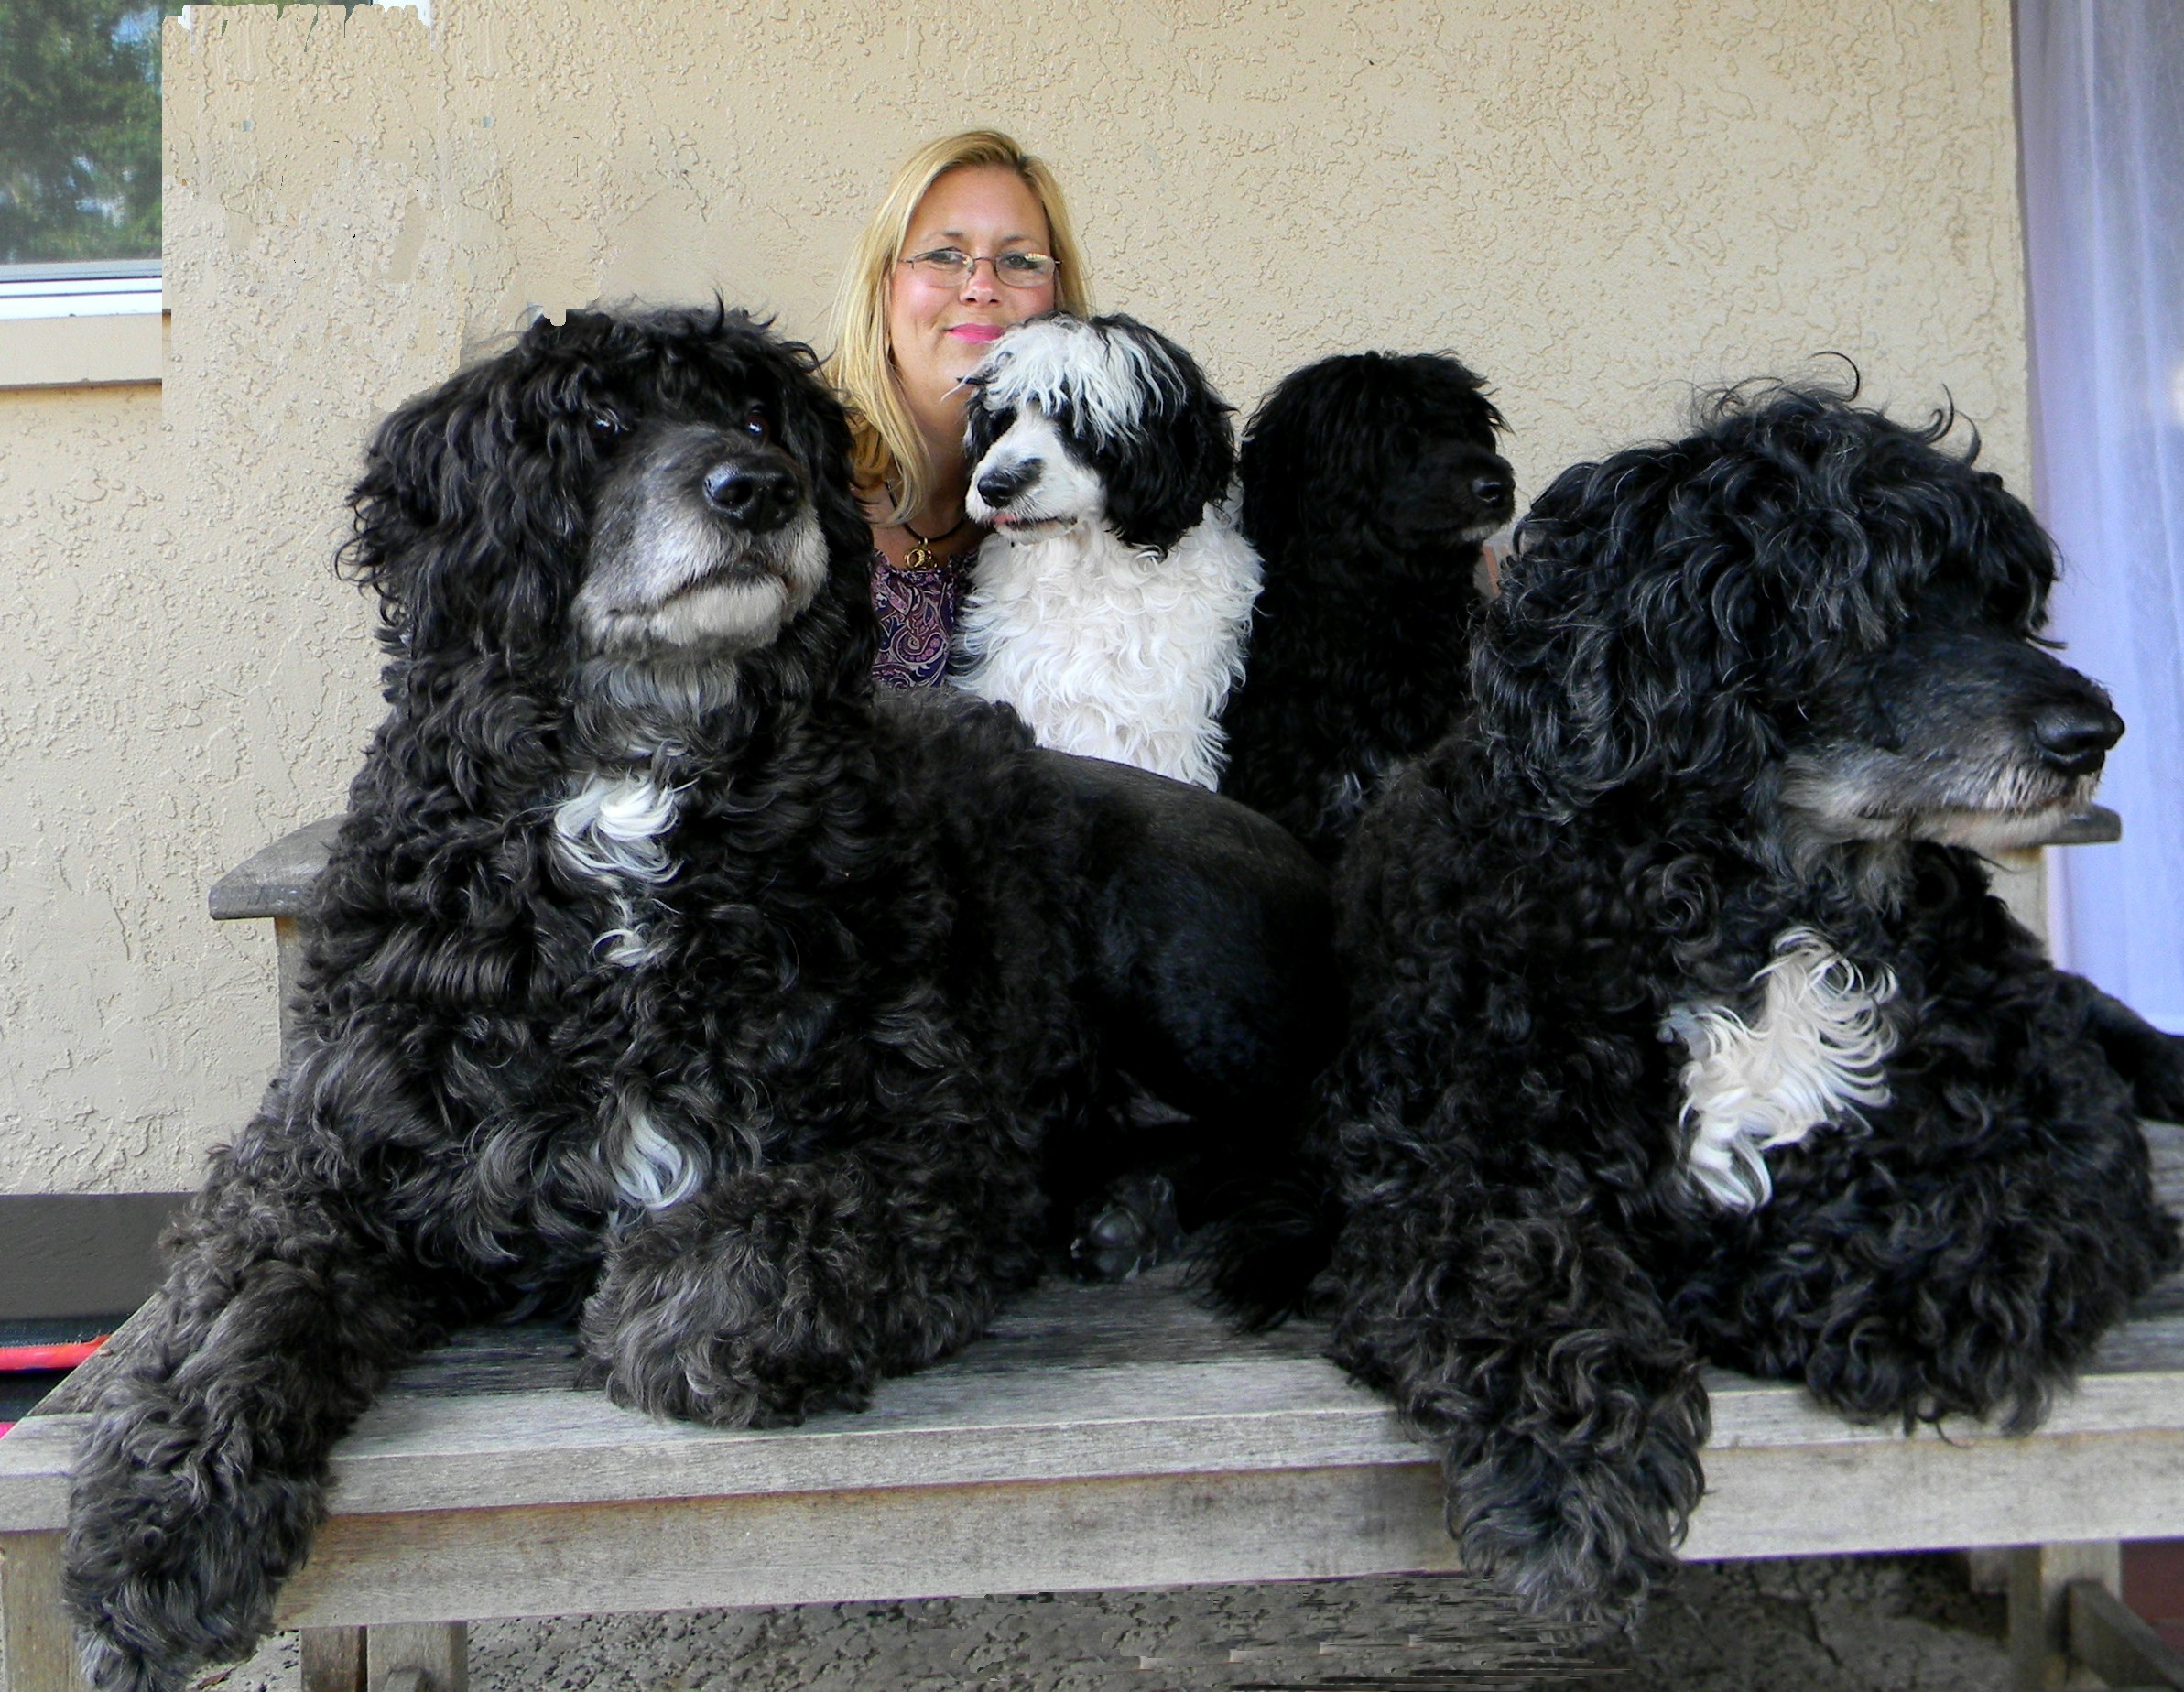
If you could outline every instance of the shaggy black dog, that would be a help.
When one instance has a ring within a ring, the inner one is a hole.
[[[723,1425],[789,1422],[964,1344],[1040,1265],[1050,1212],[1145,1148],[1103,1143],[1088,1111],[1105,1048],[1172,1092],[1240,1162],[1275,1156],[1255,1118],[1306,1080],[1326,952],[1324,879],[1279,830],[1225,800],[1157,778],[1038,752],[1010,712],[967,700],[875,706],[865,528],[850,494],[847,427],[806,352],[720,310],[622,317],[576,312],[397,413],[378,430],[357,493],[351,563],[381,597],[388,715],[372,744],[316,902],[300,1051],[180,1223],[154,1332],[116,1386],[81,1450],[70,1529],[67,1579],[91,1676],[101,1687],[174,1688],[195,1665],[247,1650],[323,1513],[329,1449],[397,1363],[457,1322],[581,1305],[584,1368],[618,1403]]]
[[[1396,763],[1424,752],[1445,733],[1468,694],[1467,667],[1472,632],[1483,606],[1481,542],[1512,515],[1512,470],[1494,450],[1502,418],[1472,373],[1449,356],[1367,353],[1330,358],[1292,373],[1265,402],[1249,427],[1241,457],[1243,532],[1263,558],[1264,587],[1253,614],[1244,679],[1222,713],[1231,755],[1221,790],[1279,820],[1326,862],[1335,858],[1366,798]]]
[[[1979,852],[2033,838],[2085,800],[2121,724],[2100,689],[2046,653],[2037,638],[2055,568],[2049,541],[1998,480],[1936,446],[1948,423],[1908,428],[1824,392],[1771,388],[1724,398],[1695,436],[1566,472],[1528,515],[1478,641],[1473,714],[1394,783],[1354,835],[1337,893],[1356,1025],[1328,1084],[1327,1140],[1344,1214],[1331,1276],[1337,1359],[1395,1399],[1446,1460],[1449,1524],[1466,1559],[1548,1610],[1596,1624],[1629,1617],[1661,1575],[1702,1488],[1700,1449],[1710,1425],[1699,1360],[1805,1383],[1820,1400],[1859,1418],[1990,1416],[2028,1426],[2112,1321],[2179,1258],[2176,1225],[2157,1208],[2137,1116],[2184,1114],[2184,1046],[2057,969],[1992,895]]]

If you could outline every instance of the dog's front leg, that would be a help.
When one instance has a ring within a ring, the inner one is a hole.
[[[1631,1622],[1651,1587],[1673,1569],[1673,1550],[1704,1488],[1699,1452],[1710,1423],[1694,1353],[1671,1332],[1651,1281],[1582,1198],[1466,1184],[1461,1189],[1353,1210],[1338,1253],[1337,1360],[1392,1393],[1410,1422],[1441,1449],[1446,1477],[1448,1524],[1468,1567],[1499,1580],[1542,1613],[1595,1629]]]
[[[391,1365],[430,1338],[431,1315],[386,1256],[354,1236],[331,1196],[300,1187],[305,1171],[277,1146],[246,1145],[226,1155],[180,1228],[179,1250],[156,1306],[153,1326],[108,1394],[76,1459],[66,1556],[67,1593],[89,1678],[110,1692],[170,1692],[201,1665],[244,1656],[270,1624],[276,1589],[301,1563],[324,1511],[328,1457],[333,1443],[372,1397]]]
[[[781,1426],[819,1408],[861,1406],[880,1376],[917,1368],[955,1350],[985,1329],[1002,1294],[1036,1278],[1043,1206],[1029,1159],[1002,1150],[942,1165],[890,1143],[726,1177],[676,1206],[644,1215],[615,1241],[581,1321],[587,1380],[602,1383],[614,1402],[659,1414],[724,1426]]]

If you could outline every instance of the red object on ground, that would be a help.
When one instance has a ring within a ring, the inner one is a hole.
[[[2150,1624],[2173,1649],[2184,1651],[2184,1540],[2131,1543],[2123,1547],[2123,1597],[2127,1607]]]
[[[67,1344],[0,1346],[0,1372],[16,1372],[71,1370],[88,1359],[111,1336],[102,1335],[89,1340]]]

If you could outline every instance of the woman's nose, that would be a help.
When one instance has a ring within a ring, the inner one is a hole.
[[[997,261],[988,257],[973,258],[962,287],[962,298],[967,302],[983,302],[999,298]]]

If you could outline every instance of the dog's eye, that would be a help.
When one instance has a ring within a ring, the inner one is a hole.
[[[596,439],[610,440],[619,438],[626,428],[622,419],[611,411],[602,409],[592,411],[587,419],[589,429]]]
[[[749,407],[742,422],[742,428],[748,436],[755,441],[763,443],[770,439],[770,422],[764,405],[755,402]]]

